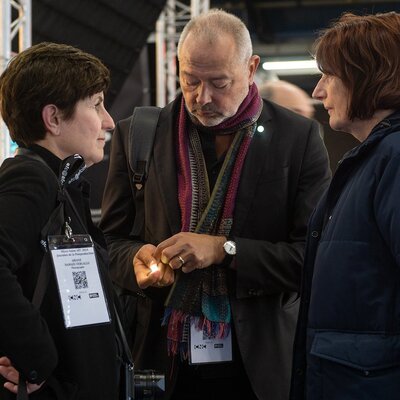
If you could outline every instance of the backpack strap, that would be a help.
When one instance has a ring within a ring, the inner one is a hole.
[[[128,160],[133,173],[133,182],[138,190],[142,189],[144,183],[147,178],[151,154],[152,154],[153,146],[157,124],[159,119],[161,108],[152,106],[146,106],[142,107],[135,107],[129,129],[129,139]]]
[[[41,305],[50,280],[52,268],[49,257],[44,256],[42,261],[32,299],[31,303],[39,309]],[[49,233],[54,234],[54,233],[59,234],[64,223],[64,203],[60,200],[60,196],[58,196],[58,204],[56,208],[50,216],[48,221],[42,230],[40,243],[45,253],[48,253],[47,244],[47,236]],[[59,194],[61,189],[58,179],[46,162],[36,153],[28,149],[19,147],[16,152],[16,157],[21,156],[41,162],[51,172],[59,187]],[[16,400],[28,400],[28,395],[27,390],[26,379],[20,372]]]
[[[82,221],[68,192],[64,187],[78,179],[80,175],[86,167],[81,156],[77,155],[70,156],[62,162],[62,170],[58,178],[53,171],[41,156],[29,149],[18,147],[16,153],[16,157],[23,157],[35,160],[39,162],[51,173],[58,186],[57,200],[58,204],[51,214],[46,224],[41,231],[40,238],[40,243],[44,253],[48,253],[47,240],[48,235],[58,235],[64,233],[65,225],[65,205],[68,202],[74,212],[78,222],[80,223],[85,233],[86,227]],[[37,283],[32,298],[32,304],[40,309],[49,282],[52,268],[49,257],[44,256],[42,262],[38,277]]]

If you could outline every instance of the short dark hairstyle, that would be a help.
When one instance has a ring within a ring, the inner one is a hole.
[[[77,102],[96,93],[107,90],[110,80],[110,73],[106,66],[96,57],[69,45],[43,42],[27,49],[13,57],[6,69],[0,77],[0,108],[2,117],[10,132],[10,137],[20,145],[28,146],[45,137],[46,132],[42,117],[42,109],[49,104],[54,104],[62,111],[64,119],[69,119],[73,116]]]
[[[349,13],[344,14],[326,30],[322,32],[315,44],[315,56],[320,70],[325,74],[339,77],[350,93],[348,109],[348,116],[351,120],[355,118],[362,119],[370,119],[377,110],[400,109],[400,14],[392,12],[382,14],[359,16]]]

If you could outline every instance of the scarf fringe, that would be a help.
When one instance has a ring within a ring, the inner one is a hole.
[[[208,320],[206,317],[202,316],[203,317],[191,317],[194,321],[195,326],[198,331],[202,331],[204,336],[209,339],[223,339],[229,335],[230,329],[230,324],[223,322],[217,322]]]
[[[188,343],[184,342],[179,342],[168,339],[167,342],[167,347],[168,355],[169,357],[173,357],[177,355],[179,352],[180,358],[183,361],[189,360]]]
[[[182,360],[187,360],[188,358],[189,339],[191,322],[193,321],[196,329],[203,332],[204,337],[210,339],[223,339],[229,335],[231,328],[230,323],[210,321],[203,316],[192,316],[180,310],[176,310],[171,308],[166,308],[162,321],[162,325],[164,326],[168,325],[167,334],[168,342],[167,344],[169,356],[174,356],[179,353]]]

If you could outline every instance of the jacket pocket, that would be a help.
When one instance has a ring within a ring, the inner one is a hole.
[[[323,331],[325,332],[316,332],[311,346],[307,372],[307,399],[352,400],[375,400],[379,399],[394,400],[399,398],[400,388],[400,335],[366,334],[335,332]]]

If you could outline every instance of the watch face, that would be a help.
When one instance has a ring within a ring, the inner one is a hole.
[[[235,255],[236,253],[236,246],[234,242],[232,241],[228,241],[224,243],[223,247],[227,254],[231,255]]]

